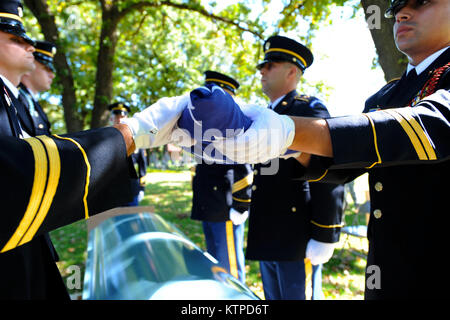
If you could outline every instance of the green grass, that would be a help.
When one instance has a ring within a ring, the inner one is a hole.
[[[192,241],[205,251],[205,245],[201,222],[190,219],[190,215],[192,196],[190,174],[189,170],[150,170],[148,177],[145,196],[140,205],[154,205],[155,212],[181,230]],[[363,253],[367,247],[367,241],[341,234],[341,239],[332,259],[323,267],[323,291],[326,299],[362,299],[364,287],[364,272],[366,260],[358,256],[355,252]],[[79,266],[83,276],[86,257],[86,250],[87,234],[85,221],[81,221],[51,232],[51,237],[60,256],[59,268],[66,282],[72,274],[68,270],[71,265]],[[246,285],[262,298],[263,294],[259,264],[255,261],[246,261]],[[355,210],[351,204],[345,218],[347,224],[354,223]],[[73,294],[82,291],[75,289],[68,291]]]

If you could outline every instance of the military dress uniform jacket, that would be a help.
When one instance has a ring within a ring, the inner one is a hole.
[[[51,127],[50,123],[46,114],[38,102],[34,100],[33,96],[23,84],[19,84],[19,100],[22,104],[17,107],[18,112],[18,116],[22,127],[30,136],[47,135],[51,135]]]
[[[197,164],[195,174],[193,181],[193,202],[191,216],[192,219],[211,222],[224,222],[229,220],[229,212],[231,207],[241,213],[249,209],[251,196],[251,184],[253,180],[253,174],[250,165],[246,164],[229,165],[225,164]]]
[[[2,168],[0,192],[2,219],[0,226],[0,299],[61,299],[68,298],[67,292],[44,235],[52,230],[117,206],[126,201],[131,201],[132,196],[129,188],[130,166],[126,159],[126,151],[122,136],[115,128],[106,128],[62,136],[16,139],[21,131],[12,103],[18,103],[9,92],[0,96],[0,168]],[[8,89],[1,82],[0,87],[4,94]]]
[[[17,137],[21,136],[22,132],[20,124],[17,118],[17,110],[15,106],[19,104],[19,102],[12,93],[3,82],[0,77],[0,91],[1,89],[0,98],[0,136],[13,136]]]
[[[253,260],[286,261],[296,261],[304,259],[307,242],[312,238],[324,242],[337,242],[339,238],[342,215],[343,186],[334,184],[318,184],[296,179],[304,172],[304,167],[294,158],[288,159],[277,159],[268,164],[256,164],[249,220],[248,239],[246,253],[246,258]],[[328,109],[315,97],[299,96],[293,91],[286,95],[280,103],[273,110],[278,113],[297,116],[318,117],[329,117]],[[273,171],[272,168],[278,168],[276,174],[265,174],[264,171]]]
[[[367,100],[364,114],[327,120],[330,129],[334,159],[314,157],[305,177],[335,182],[346,182],[363,173],[368,171],[371,203],[371,214],[368,228],[369,250],[367,264],[365,297],[369,299],[416,298],[442,298],[447,295],[449,281],[447,276],[430,276],[428,271],[434,263],[444,260],[448,249],[448,189],[447,184],[450,178],[450,90],[450,49],[446,49],[424,72],[412,79],[405,74],[398,80],[389,83]]]

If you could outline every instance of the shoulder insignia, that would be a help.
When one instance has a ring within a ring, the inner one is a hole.
[[[323,105],[323,102],[319,99],[315,97],[307,95],[299,95],[295,97],[296,100],[308,103],[308,105],[310,108],[314,108],[315,105],[319,104]]]
[[[294,98],[297,100],[308,102],[310,101],[311,97],[307,95],[298,95]]]

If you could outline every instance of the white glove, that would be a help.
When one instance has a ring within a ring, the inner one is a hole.
[[[310,239],[307,245],[306,252],[306,258],[310,259],[312,265],[324,264],[329,261],[333,254],[336,243],[328,243],[317,241],[313,239]]]
[[[229,218],[233,223],[235,225],[239,225],[245,222],[247,219],[249,215],[248,211],[243,211],[245,212],[241,213],[236,210],[230,207]]]
[[[174,137],[172,135],[177,122],[182,112],[187,106],[190,99],[189,93],[182,96],[163,98],[141,112],[136,113],[130,118],[121,119],[121,123],[127,124],[132,132],[136,148],[152,148],[170,143]]]
[[[144,191],[142,190],[140,190],[138,194],[137,201],[138,199],[138,204],[144,197]]]
[[[245,105],[241,107],[244,114],[253,121],[250,127],[244,133],[231,138],[220,140],[213,142],[214,147],[223,154],[232,160],[238,163],[262,163],[278,157],[286,152],[287,148],[291,145],[295,134],[295,125],[292,119],[285,115],[280,115],[268,108],[255,105]]]

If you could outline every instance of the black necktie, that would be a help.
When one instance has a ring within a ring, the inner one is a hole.
[[[407,75],[406,79],[405,79],[407,83],[414,83],[417,79],[418,76],[415,68],[411,69]]]

